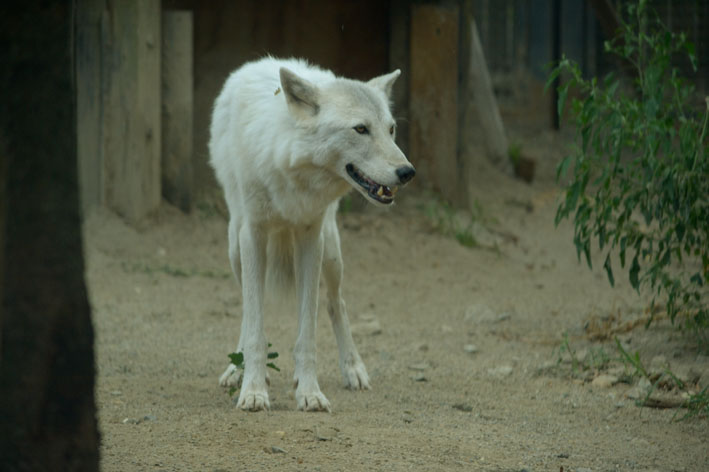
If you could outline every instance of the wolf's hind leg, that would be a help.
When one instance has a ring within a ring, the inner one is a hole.
[[[239,249],[239,234],[240,222],[238,218],[233,215],[230,219],[228,229],[229,257],[230,263],[235,277],[238,284],[241,285],[241,259]],[[230,363],[219,379],[219,384],[224,387],[231,387],[238,388],[241,386],[242,376],[241,370],[237,369],[235,365]],[[243,352],[243,340],[241,335],[239,341],[236,352]]]
[[[369,377],[352,338],[349,322],[344,301],[341,294],[341,286],[343,274],[343,264],[341,252],[339,234],[333,213],[332,218],[326,217],[323,230],[324,242],[323,274],[328,292],[328,311],[337,342],[339,351],[340,367],[346,387],[353,390],[370,389]]]

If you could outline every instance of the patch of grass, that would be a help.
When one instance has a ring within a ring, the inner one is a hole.
[[[678,419],[683,420],[699,415],[709,416],[709,386],[705,386],[701,392],[691,395],[685,404],[688,411],[685,415]]]
[[[622,346],[618,338],[616,336],[615,340],[618,352],[619,352],[621,361],[627,366],[627,365],[631,366],[634,370],[634,374],[643,377],[650,379],[648,373],[643,365],[640,359],[639,352],[637,351],[632,355],[627,352]]]
[[[421,209],[433,226],[435,230],[447,236],[452,236],[462,245],[469,248],[476,248],[479,244],[473,233],[474,224],[478,221],[477,214],[482,212],[481,206],[477,203],[473,213],[467,215],[463,212],[455,209],[447,202],[438,197],[433,197],[425,204],[421,205]]]
[[[641,406],[651,406],[650,398],[653,392],[662,387],[667,390],[676,389],[687,396],[687,399],[678,406],[688,409],[687,413],[678,419],[680,421],[699,415],[709,416],[709,386],[705,386],[699,393],[693,393],[690,389],[688,385],[667,368],[662,372],[649,372],[643,365],[640,359],[639,351],[634,352],[631,356],[622,346],[617,337],[615,337],[616,344],[621,360],[626,366],[630,366],[633,371],[633,375],[638,377],[647,379],[651,386],[648,390],[645,397],[636,401],[636,405]]]
[[[557,364],[561,364],[564,360],[564,353],[568,354],[571,364],[572,372],[577,375],[589,371],[599,371],[604,369],[609,365],[612,360],[603,347],[594,347],[590,348],[587,354],[580,359],[577,354],[576,350],[572,348],[569,342],[568,333],[564,333],[562,341],[558,348],[554,349],[557,353]]]
[[[513,166],[517,166],[521,156],[521,144],[514,142],[509,145],[508,150],[508,157]]]

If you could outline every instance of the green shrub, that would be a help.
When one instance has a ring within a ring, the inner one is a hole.
[[[642,0],[627,7],[626,19],[616,40],[605,42],[605,50],[632,65],[632,81],[610,74],[602,80],[583,78],[579,66],[565,57],[552,69],[547,87],[560,75],[564,80],[558,89],[558,114],[563,115],[569,90],[574,90],[575,96],[571,101],[570,114],[577,133],[575,151],[558,165],[556,178],[561,181],[572,168],[565,190],[565,198],[557,209],[556,224],[566,218],[572,219],[575,227],[574,240],[579,258],[583,254],[590,268],[592,242],[597,240],[599,251],[606,251],[604,266],[611,286],[615,279],[613,265],[617,255],[621,268],[627,270],[632,288],[648,287],[653,295],[653,304],[661,299],[673,324],[679,314],[685,326],[697,334],[702,348],[707,349],[709,315],[706,284],[709,276],[709,148],[707,141],[707,120],[709,116],[709,97],[705,106],[692,106],[694,88],[681,77],[671,60],[687,57],[696,71],[694,48],[684,35],[669,32]]]

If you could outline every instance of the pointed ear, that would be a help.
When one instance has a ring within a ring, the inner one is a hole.
[[[279,69],[281,85],[285,95],[289,109],[296,117],[303,118],[315,116],[319,111],[319,92],[317,87],[310,82],[300,77],[290,70],[284,67]]]
[[[392,89],[394,83],[401,73],[402,72],[398,69],[390,73],[376,77],[366,83],[371,86],[379,89],[383,91],[388,98],[390,98]]]

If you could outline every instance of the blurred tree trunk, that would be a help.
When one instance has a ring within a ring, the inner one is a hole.
[[[94,384],[93,331],[84,277],[77,176],[75,98],[73,70],[73,3],[64,1],[5,1],[0,8],[0,90],[3,96],[0,102],[0,192],[1,220],[0,280],[3,284],[0,312],[0,468],[4,471],[89,471],[98,470],[98,435],[95,415]]]

